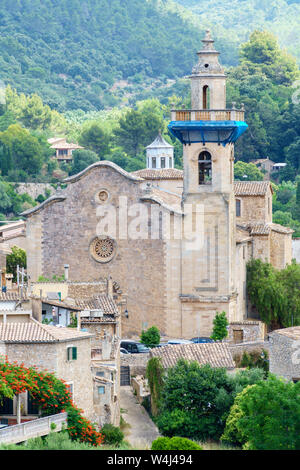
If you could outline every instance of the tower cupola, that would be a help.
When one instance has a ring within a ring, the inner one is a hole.
[[[226,77],[223,68],[219,62],[219,52],[214,49],[214,40],[212,39],[210,31],[208,30],[204,39],[202,40],[203,44],[203,48],[197,53],[198,57],[198,62],[192,71],[191,80],[191,87],[192,91],[191,96],[193,109],[226,109]]]
[[[147,160],[147,169],[167,169],[174,168],[174,147],[167,142],[165,140],[162,136],[160,131],[155,140],[146,148]]]

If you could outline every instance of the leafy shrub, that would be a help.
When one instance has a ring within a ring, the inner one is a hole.
[[[155,326],[150,327],[147,331],[142,331],[142,333],[140,337],[142,343],[146,346],[150,348],[157,346],[160,342],[160,334],[159,329]]]
[[[105,424],[101,429],[101,433],[104,439],[104,443],[110,445],[118,445],[122,442],[124,438],[124,434],[120,429],[119,427],[114,426],[111,424]]]
[[[170,438],[166,437],[160,437],[158,438],[152,442],[152,445],[151,450],[202,450],[201,446],[200,446],[196,443],[188,439],[180,437],[174,437]]]

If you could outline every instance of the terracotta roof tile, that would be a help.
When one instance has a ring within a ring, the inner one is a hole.
[[[224,343],[204,343],[200,344],[169,345],[159,348],[155,348],[151,350],[150,355],[154,357],[161,357],[163,367],[167,368],[175,366],[178,360],[182,358],[188,360],[193,360],[202,365],[208,364],[215,368],[222,367],[232,369],[235,367],[231,353],[228,344]]]
[[[148,180],[163,180],[161,179],[168,180],[182,180],[183,178],[183,171],[178,169],[143,169],[133,172],[132,174],[141,178]]]
[[[289,234],[294,233],[294,230],[290,229],[292,228],[287,227],[277,224],[271,223],[270,226],[271,230],[276,232]]]
[[[94,335],[89,333],[83,332],[70,328],[60,328],[50,325],[45,325],[33,320],[29,322],[23,323],[14,323],[0,324],[0,341],[12,343],[52,343],[71,340],[88,338]]]
[[[235,196],[264,196],[267,192],[270,187],[272,192],[273,192],[272,187],[270,181],[237,181],[235,182],[234,183],[234,188]]]
[[[116,304],[113,298],[106,294],[100,294],[102,295],[95,296],[89,299],[76,299],[76,306],[83,310],[90,310],[97,309],[102,310],[104,315],[117,315],[119,312]]]
[[[16,292],[9,292],[3,293],[5,292],[0,292],[0,301],[19,301],[20,299],[20,295]],[[29,300],[27,296],[24,296],[22,300],[24,301]],[[1,305],[0,307],[1,309]]]
[[[299,340],[300,338],[300,326],[295,326],[297,327],[293,327],[281,329],[273,331],[270,335],[277,334],[283,335],[295,340]]]

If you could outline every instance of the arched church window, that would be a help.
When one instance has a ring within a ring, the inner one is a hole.
[[[163,156],[161,159],[161,168],[164,169],[165,169],[166,165],[165,159]]]
[[[209,109],[210,107],[210,91],[209,86],[205,85],[203,88],[203,109]]]
[[[212,172],[212,168],[211,155],[208,151],[204,151],[200,153],[198,161],[199,183],[199,185],[210,184],[211,184]]]
[[[241,216],[241,202],[238,198],[236,201],[236,216],[239,217]]]
[[[154,168],[155,170],[156,166],[156,158],[152,158],[152,168]]]

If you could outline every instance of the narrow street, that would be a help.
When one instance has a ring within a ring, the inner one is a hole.
[[[144,407],[140,405],[134,395],[130,386],[123,386],[121,389],[121,400],[120,400],[123,419],[131,426],[125,429],[125,439],[134,447],[141,450],[145,449],[146,450],[151,448],[152,441],[159,437],[158,429],[150,418]]]

